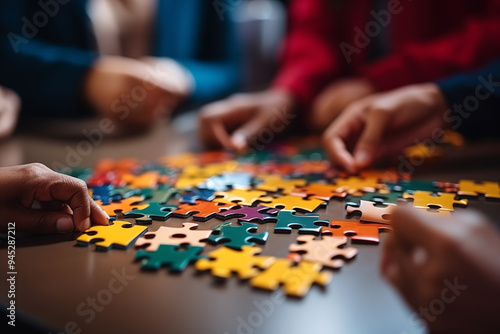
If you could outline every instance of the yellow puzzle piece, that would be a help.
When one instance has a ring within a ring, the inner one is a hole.
[[[351,176],[346,178],[338,178],[334,180],[337,187],[337,191],[342,192],[346,192],[350,194],[353,194],[361,192],[375,192],[376,188],[381,188],[377,177],[372,177],[362,178],[354,176]]]
[[[413,198],[413,206],[419,208],[427,208],[431,206],[437,206],[441,210],[454,211],[454,204],[466,206],[468,203],[468,199],[455,200],[456,194],[452,193],[440,193],[435,196],[432,192],[424,191],[415,191],[414,194],[404,193],[403,198]]]
[[[228,204],[234,204],[234,202],[238,202],[239,205],[247,206],[251,206],[255,201],[262,199],[262,196],[266,195],[266,191],[252,190],[237,189],[233,189],[228,191],[215,192],[215,196],[224,196],[222,197],[216,198],[212,201],[214,202]]]
[[[261,252],[259,247],[243,246],[242,247],[241,251],[231,249],[227,247],[222,247],[208,254],[211,259],[201,259],[196,262],[195,267],[198,270],[202,271],[211,270],[212,275],[223,278],[229,278],[233,272],[238,274],[241,279],[248,279],[258,274],[260,272],[254,267],[257,266],[263,269],[266,268],[274,262],[275,258],[268,256],[255,256]]]
[[[500,187],[499,183],[495,182],[488,182],[476,183],[475,181],[467,180],[459,180],[459,190],[457,194],[467,196],[478,196],[483,193],[486,198],[491,198],[500,199]]]
[[[270,175],[268,176],[262,176],[263,181],[264,182],[256,186],[256,189],[266,191],[275,192],[281,189],[284,194],[288,194],[296,187],[306,186],[307,181],[304,179],[283,179],[282,177],[275,175]]]
[[[282,283],[284,288],[285,293],[292,296],[301,297],[305,296],[310,289],[311,285],[315,283],[324,286],[328,284],[331,280],[331,274],[326,272],[320,272],[322,268],[321,264],[305,261],[299,262],[297,266],[294,266],[292,261],[285,259],[277,259],[271,266],[250,280],[250,284],[255,287],[267,290],[276,290]]]
[[[107,226],[93,226],[87,230],[80,236],[76,239],[78,244],[87,246],[94,241],[98,250],[107,250],[111,247],[126,249],[139,237],[147,231],[147,227],[135,225],[134,227],[130,222],[122,221],[115,221]]]
[[[309,199],[305,199],[301,197],[289,195],[285,195],[277,198],[268,197],[260,198],[261,203],[260,204],[265,206],[272,207],[283,207],[284,210],[288,210],[292,211],[298,209],[300,209],[308,212],[312,212],[322,205],[326,203],[322,200],[313,198]]]

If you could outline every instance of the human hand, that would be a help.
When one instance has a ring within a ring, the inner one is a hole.
[[[108,225],[108,216],[90,197],[85,183],[81,180],[54,172],[42,164],[29,164],[18,166],[0,168],[0,226],[2,231],[6,231],[9,222],[16,222],[16,231],[47,234],[52,233],[64,233],[76,231],[84,231],[90,227],[92,223],[100,225]],[[41,209],[32,208],[34,203],[40,203]]]
[[[168,71],[162,66],[155,66],[145,61],[113,56],[103,56],[97,61],[89,72],[84,82],[84,96],[92,107],[100,114],[124,125],[147,127],[160,118],[166,115],[176,107],[185,96],[184,90],[173,81]]]
[[[500,262],[498,258],[500,251],[500,234],[488,221],[485,217],[473,211],[460,212],[446,218],[430,215],[412,208],[398,207],[392,218],[393,231],[384,242],[381,272],[425,322],[431,333],[500,333],[500,324],[498,317],[498,300],[500,300]]]
[[[447,108],[446,102],[437,85],[428,83],[404,87],[387,93],[372,95],[349,105],[345,110],[328,128],[323,135],[323,144],[333,163],[352,173],[368,166],[380,158],[392,155],[418,140],[432,136],[433,130],[440,129],[444,126],[443,115]]]
[[[8,137],[12,134],[15,129],[19,117],[20,107],[20,100],[18,96],[13,92],[7,89],[0,87],[0,140]]]
[[[293,97],[287,92],[275,90],[265,91],[266,92],[233,95],[227,99],[209,104],[202,109],[199,117],[201,137],[204,143],[210,146],[221,146],[228,149],[239,151],[243,151],[252,145],[263,131],[270,131],[275,134],[284,131],[290,124],[295,117],[294,111],[295,107],[295,103]]]
[[[310,120],[310,125],[315,132],[323,132],[327,126],[340,115],[347,106],[352,103],[376,92],[375,88],[371,82],[362,78],[350,78],[336,81],[323,90],[320,95],[316,98],[312,108],[312,112]]]

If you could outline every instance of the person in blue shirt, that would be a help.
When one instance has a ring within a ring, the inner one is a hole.
[[[222,18],[210,0],[45,0],[38,1],[24,0],[6,0],[0,2],[0,84],[18,93],[22,102],[21,117],[34,118],[77,118],[91,116],[93,109],[99,114],[133,126],[150,124],[163,115],[170,112],[182,103],[196,105],[221,98],[237,90],[240,83],[239,47],[228,11]]]

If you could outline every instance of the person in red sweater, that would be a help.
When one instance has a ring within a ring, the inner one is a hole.
[[[354,101],[377,92],[389,90],[405,85],[432,81],[459,72],[477,67],[500,55],[500,0],[444,0],[440,1],[424,0],[419,1],[401,0],[293,0],[290,7],[290,26],[282,51],[280,70],[267,91],[235,95],[227,99],[207,105],[200,113],[201,137],[207,145],[218,144],[230,149],[242,150],[264,138],[268,141],[271,133],[281,132],[291,124],[301,109],[309,126],[317,132],[324,130],[338,114]]]

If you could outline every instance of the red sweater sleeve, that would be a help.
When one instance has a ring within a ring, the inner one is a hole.
[[[461,71],[477,67],[492,59],[497,58],[500,54],[500,0],[491,0],[486,6],[483,17],[473,16],[454,32],[427,42],[417,42],[409,43],[398,52],[392,54],[378,61],[362,66],[357,74],[369,79],[380,90],[388,90],[409,84],[430,81]]]
[[[272,84],[273,88],[283,89],[292,93],[303,106],[307,107],[319,92],[332,78],[340,72],[340,65],[337,52],[334,47],[336,38],[336,32],[333,25],[333,12],[329,5],[323,0],[294,0],[291,5],[289,14],[290,22],[289,31],[283,46],[281,56],[280,69],[277,76]]]

